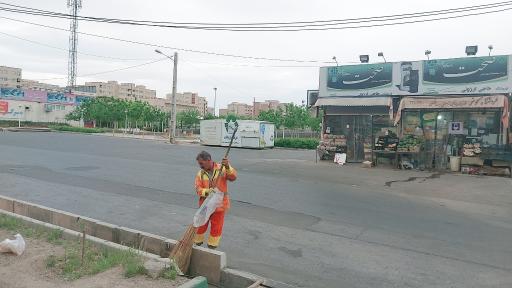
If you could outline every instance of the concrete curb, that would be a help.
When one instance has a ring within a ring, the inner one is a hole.
[[[41,228],[46,231],[59,230],[63,232],[63,238],[67,240],[74,240],[82,238],[82,233],[51,224],[47,223],[24,216],[9,212],[8,211],[0,210],[0,214],[10,216],[18,219],[22,221],[29,226],[35,228]],[[121,250],[129,250],[136,251],[137,254],[145,258],[157,261],[165,264],[170,266],[170,259],[166,258],[162,258],[157,255],[149,253],[118,244],[108,241],[92,236],[86,234],[86,240],[89,241],[94,245],[101,248]]]
[[[27,202],[14,199],[3,196],[0,196],[0,209],[19,216],[24,216],[26,220],[30,219],[39,221],[37,225],[53,225],[49,227],[64,230],[68,230],[72,236],[81,235],[82,229],[85,229],[86,235],[97,242],[104,242],[119,248],[122,247],[134,247],[138,250],[160,256],[156,258],[167,258],[177,241],[149,233],[107,223],[93,219]],[[219,285],[222,271],[226,266],[226,253],[201,247],[193,247],[189,271],[190,275],[195,276],[205,276],[209,282],[215,285]]]
[[[49,230],[57,229],[63,231],[63,239],[75,240],[82,236],[82,228],[86,233],[86,239],[95,245],[109,249],[134,250],[144,258],[157,261],[166,265],[170,265],[170,261],[167,257],[177,241],[145,232],[111,224],[66,212],[7,197],[0,195],[0,213],[18,218],[33,227],[38,227]],[[208,283],[225,288],[233,288],[248,287],[258,280],[263,280],[266,287],[281,288],[293,288],[293,286],[268,279],[246,272],[227,268],[225,252],[194,246],[191,258],[189,274],[193,276],[202,276]]]
[[[182,285],[178,286],[178,288],[208,288],[207,278],[200,276],[198,277],[196,277]]]

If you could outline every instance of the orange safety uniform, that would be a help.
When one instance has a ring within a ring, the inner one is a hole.
[[[225,213],[230,207],[230,202],[227,185],[227,181],[235,181],[237,177],[237,172],[231,165],[229,169],[222,168],[222,164],[214,163],[214,169],[211,177],[215,180],[210,181],[210,176],[207,171],[201,170],[196,174],[195,183],[196,193],[200,196],[199,201],[199,206],[203,203],[207,195],[211,190],[215,184],[217,177],[219,177],[216,188],[221,192],[225,193],[222,206],[217,208],[210,218],[208,222],[202,226],[198,228],[194,241],[197,244],[201,244],[204,242],[205,234],[210,224],[210,235],[208,239],[208,246],[212,247],[216,247],[219,245],[223,226]]]

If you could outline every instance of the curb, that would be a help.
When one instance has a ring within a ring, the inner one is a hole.
[[[180,288],[208,288],[208,284],[206,278],[202,276],[198,276],[200,277],[196,277],[189,281],[177,287]]]

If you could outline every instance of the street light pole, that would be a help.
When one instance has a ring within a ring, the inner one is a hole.
[[[155,52],[163,55],[170,59],[173,63],[173,78],[172,91],[170,120],[169,127],[170,131],[169,136],[170,143],[174,144],[176,141],[175,142],[176,136],[176,101],[177,79],[177,72],[178,58],[178,54],[179,53],[175,52],[173,57],[169,56],[165,54],[159,50],[155,50]]]
[[[212,89],[214,89],[214,116],[216,116],[216,103],[217,93],[217,89],[216,87]]]
[[[125,136],[127,133],[128,122],[128,118],[127,115],[128,111],[129,110],[125,109],[125,128],[124,126]]]

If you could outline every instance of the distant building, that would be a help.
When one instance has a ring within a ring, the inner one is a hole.
[[[227,116],[228,114],[228,109],[219,109],[219,116]]]
[[[248,117],[253,116],[253,106],[243,103],[235,102],[233,102],[227,105],[227,114],[232,114],[238,116],[244,116]]]
[[[207,114],[209,114],[214,115],[215,113],[214,107],[208,107],[207,110]]]
[[[260,113],[264,111],[272,110],[276,110],[280,108],[284,111],[286,108],[287,103],[281,103],[277,100],[266,100],[263,102],[254,102],[254,113],[255,117],[259,116]]]
[[[21,87],[22,75],[22,69],[20,68],[16,68],[4,66],[0,66],[0,87],[3,88],[16,88],[20,89]]]
[[[130,100],[138,100],[142,101],[156,98],[156,90],[152,90],[147,88],[143,85],[139,85],[132,83],[119,83],[116,81],[110,81],[106,82],[86,82],[85,85],[79,85],[73,89],[78,91],[96,94],[93,96],[102,96],[118,98]]]
[[[208,104],[206,98],[198,95],[198,93],[188,92],[181,93],[176,93],[176,108],[178,112],[189,110],[197,110],[201,116],[205,116],[208,112]],[[172,94],[166,94],[166,101],[170,103],[171,102]]]
[[[38,91],[55,92],[61,92],[65,90],[64,88],[57,85],[42,83],[34,80],[22,79],[21,82],[21,89]]]

